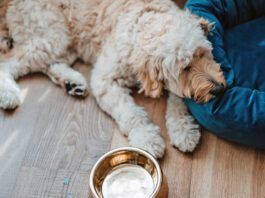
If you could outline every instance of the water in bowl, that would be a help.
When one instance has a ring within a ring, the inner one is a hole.
[[[117,167],[112,171],[108,174],[103,183],[102,189],[103,197],[106,198],[149,198],[153,191],[155,186],[153,180],[151,176],[145,169],[141,167],[136,165],[129,164],[127,165],[122,165]]]

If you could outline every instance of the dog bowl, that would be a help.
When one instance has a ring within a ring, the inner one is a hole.
[[[162,172],[158,163],[153,156],[146,152],[137,148],[125,147],[110,151],[101,157],[92,169],[90,177],[90,187],[93,198],[159,198],[163,198],[167,197],[167,186],[165,181],[162,177]]]

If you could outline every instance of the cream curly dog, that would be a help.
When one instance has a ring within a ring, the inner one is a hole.
[[[14,42],[14,48],[9,56],[0,65],[0,108],[11,109],[20,105],[20,89],[14,80],[31,72],[41,72],[48,75],[53,82],[64,87],[70,95],[83,96],[87,94],[87,84],[85,78],[79,73],[70,67],[77,58],[94,65],[91,78],[91,85],[92,93],[101,108],[115,119],[123,133],[128,137],[131,146],[139,147],[148,151],[156,157],[161,157],[164,153],[165,145],[160,133],[159,127],[153,124],[142,107],[136,105],[130,93],[129,88],[138,84],[140,92],[144,92],[146,96],[159,97],[164,89],[170,90],[166,115],[166,123],[172,144],[182,151],[193,151],[199,140],[200,136],[199,126],[188,112],[181,98],[192,98],[199,102],[206,102],[225,89],[225,81],[219,65],[214,61],[211,53],[212,47],[205,35],[209,30],[210,26],[206,20],[196,17],[189,12],[181,10],[170,0],[25,0],[9,0],[6,16],[7,24],[11,39],[2,37],[3,52],[12,45],[12,38]]]

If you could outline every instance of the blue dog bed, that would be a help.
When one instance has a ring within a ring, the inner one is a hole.
[[[219,136],[232,141],[259,148],[265,149],[265,0],[189,0],[186,4],[186,8],[198,15],[207,19],[216,25],[208,39],[213,43],[213,53],[216,61],[220,63],[225,74],[229,89],[221,96],[213,100],[206,104],[198,104],[190,99],[185,101],[191,112],[200,124],[214,133]]]

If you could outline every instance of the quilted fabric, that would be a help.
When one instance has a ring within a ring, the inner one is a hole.
[[[229,88],[223,95],[213,100],[206,104],[199,104],[191,100],[185,100],[190,111],[200,124],[214,133],[219,136],[229,140],[259,148],[265,149],[265,0],[189,0],[185,7],[194,13],[209,20],[210,22],[214,22],[215,26],[209,38],[213,46],[213,53],[216,61],[220,63],[228,82]]]

